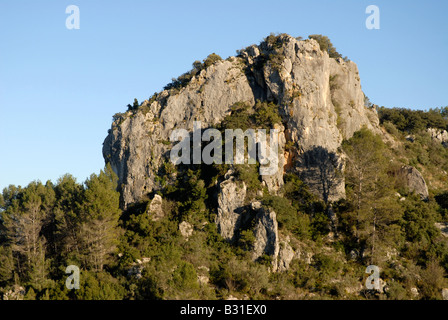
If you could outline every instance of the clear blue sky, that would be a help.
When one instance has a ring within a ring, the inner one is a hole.
[[[110,127],[113,113],[124,111],[134,98],[142,101],[163,88],[171,79],[190,69],[193,60],[201,60],[214,51],[224,58],[235,54],[235,50],[259,42],[271,32],[285,33],[306,38],[310,34],[323,34],[329,36],[338,51],[358,64],[363,89],[373,103],[390,107],[407,107],[417,109],[426,109],[448,105],[448,1],[349,0],[305,1],[294,0],[286,1],[239,0],[235,1],[128,1],[0,0],[0,190],[10,184],[26,186],[32,180],[55,181],[65,173],[71,173],[81,182],[104,167],[102,155],[102,143]],[[372,3],[380,8],[380,30],[369,30],[365,27],[366,7]],[[80,10],[80,30],[68,30],[65,25],[67,5],[76,4]]]

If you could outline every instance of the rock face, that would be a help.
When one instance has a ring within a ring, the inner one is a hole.
[[[276,170],[274,174],[265,175],[261,175],[261,179],[268,189],[271,194],[277,194],[280,189],[284,183],[283,177],[284,171],[284,167],[286,163],[285,150],[285,145],[286,141],[284,131],[285,130],[284,126],[275,125],[274,128],[279,130],[278,139],[278,153],[277,157],[278,161],[278,170]],[[269,139],[267,139],[267,143],[270,143]]]
[[[228,174],[226,174],[227,179],[220,183],[220,190],[218,196],[218,207],[216,221],[218,231],[225,240],[233,241],[235,237],[235,232],[239,230],[243,219],[242,212],[242,207],[244,203],[246,195],[246,185],[244,183],[238,183],[234,177]]]
[[[252,259],[256,260],[265,254],[272,258],[272,272],[282,272],[288,270],[290,264],[293,259],[296,258],[296,254],[289,243],[289,237],[283,240],[280,237],[278,230],[278,224],[275,211],[274,211],[263,206],[261,202],[257,201],[251,203],[251,209],[256,213],[255,218],[255,226],[253,230],[255,238],[252,254]]]
[[[294,258],[295,257],[295,253],[289,243],[289,237],[285,240],[280,242],[280,248],[278,258],[278,265],[277,270],[278,272],[282,272],[288,270],[291,262]]]
[[[193,130],[193,120],[202,121],[202,129],[218,123],[230,112],[230,107],[237,102],[247,102],[253,106],[256,100],[276,102],[280,107],[284,128],[284,139],[290,147],[287,154],[281,154],[283,164],[288,163],[288,169],[298,172],[315,193],[332,201],[345,196],[344,181],[336,175],[344,165],[338,148],[344,138],[349,138],[364,125],[379,133],[377,111],[365,107],[357,66],[354,62],[330,58],[326,52],[321,51],[318,43],[314,40],[299,40],[287,35],[280,35],[275,42],[265,41],[242,50],[239,56],[216,62],[193,77],[187,85],[177,90],[164,90],[149,101],[145,101],[136,112],[131,111],[116,116],[111,129],[103,144],[103,156],[118,175],[123,207],[140,200],[149,193],[158,190],[160,186],[156,176],[167,158],[170,148],[169,137],[174,129]],[[277,177],[265,178],[266,185],[275,192],[282,184],[281,171]]]
[[[338,59],[331,59],[326,53],[321,51],[318,43],[312,40],[298,41],[286,35],[286,40],[277,52],[281,57],[280,62],[274,63],[269,61],[263,68],[261,74],[254,74],[255,82],[266,92],[266,98],[279,102],[283,107],[287,128],[290,133],[290,138],[297,147],[296,152],[296,168],[301,174],[302,179],[310,185],[313,191],[329,200],[335,200],[345,195],[344,183],[342,179],[337,179],[335,172],[341,167],[337,150],[344,138],[349,138],[364,125],[379,133],[378,124],[378,118],[374,109],[364,108],[364,95],[361,89],[359,76],[356,64]],[[259,47],[252,46],[242,54],[249,63],[255,63],[270,51],[270,44],[264,41]],[[332,188],[327,188],[327,181],[322,179],[322,167],[334,161],[334,168],[326,167],[325,170],[329,171],[323,179],[331,179]]]
[[[223,61],[217,63],[204,70],[177,94],[171,94],[166,90],[160,93],[154,102],[145,101],[142,105],[147,110],[133,114],[129,112],[113,122],[111,131],[103,143],[103,155],[106,161],[111,163],[113,170],[118,175],[123,207],[140,200],[146,193],[156,190],[160,187],[156,179],[157,172],[162,165],[171,147],[163,142],[169,141],[170,135],[174,129],[185,129],[192,131],[194,121],[202,121],[202,129],[221,121],[229,112],[230,106],[240,101],[245,101],[254,104],[254,97],[248,81],[235,59],[235,62]],[[232,79],[232,85],[225,84],[227,79]]]
[[[254,231],[255,238],[253,251],[252,255],[252,259],[255,260],[265,254],[273,257],[273,271],[276,271],[278,262],[277,261],[280,248],[279,244],[278,225],[276,217],[276,213],[272,210],[262,207],[260,203],[253,203],[252,208],[257,210],[257,214],[255,218],[256,219]]]
[[[421,173],[415,168],[411,166],[402,166],[399,172],[403,177],[407,186],[411,192],[414,192],[420,196],[422,200],[428,200],[428,189],[425,181]]]

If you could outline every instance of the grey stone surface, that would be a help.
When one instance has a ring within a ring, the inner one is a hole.
[[[288,270],[291,262],[295,256],[295,252],[294,251],[289,243],[289,238],[285,238],[287,239],[280,241],[280,248],[278,258],[278,265],[277,270],[278,272],[282,272]]]
[[[424,178],[420,172],[415,168],[411,166],[402,166],[399,172],[403,177],[406,184],[410,191],[414,192],[420,196],[422,200],[427,200],[429,195],[427,185]]]
[[[252,259],[255,260],[265,254],[272,257],[273,259],[272,263],[273,271],[277,271],[278,262],[277,261],[280,248],[279,244],[278,225],[276,217],[276,213],[272,210],[268,209],[262,206],[258,211],[255,218],[256,220],[254,229],[254,233],[255,237],[254,246],[252,254]]]
[[[444,300],[448,300],[448,288],[443,288],[442,291],[442,299]]]
[[[217,223],[218,231],[224,239],[231,241],[235,240],[235,232],[240,229],[242,218],[241,214],[242,212],[241,208],[244,203],[246,195],[246,186],[244,182],[240,183],[232,176],[228,176],[228,179],[221,182],[219,186],[218,203],[218,209],[215,223]]]
[[[203,128],[220,122],[230,112],[230,108],[235,102],[244,101],[254,104],[256,99],[274,101],[280,105],[284,125],[293,148],[288,153],[288,157],[295,159],[291,169],[299,172],[312,191],[323,198],[325,192],[321,179],[319,167],[312,161],[315,156],[318,164],[327,162],[322,156],[334,155],[338,161],[338,168],[343,166],[342,155],[338,153],[338,148],[344,138],[349,138],[364,125],[380,134],[378,117],[374,108],[365,108],[357,65],[353,62],[330,58],[326,52],[322,52],[316,40],[307,40],[299,41],[293,37],[284,35],[282,39],[283,44],[278,53],[279,60],[274,64],[270,61],[263,64],[260,59],[271,54],[272,50],[266,42],[251,46],[241,52],[240,56],[217,62],[193,77],[189,84],[178,92],[162,91],[152,103],[145,101],[140,109],[147,111],[128,112],[123,120],[118,119],[113,123],[109,134],[104,141],[103,150],[104,158],[118,175],[123,207],[140,200],[148,193],[161,188],[155,176],[169,152],[171,145],[165,143],[174,129],[182,128],[192,131],[194,120],[202,121]],[[329,200],[335,200],[345,196],[344,179],[336,179],[328,195]],[[281,171],[278,176],[263,178],[270,191],[275,193],[282,184]],[[316,153],[317,148],[326,152]]]
[[[193,226],[189,223],[185,221],[182,221],[179,225],[179,230],[182,236],[188,241],[188,239],[193,233]]]
[[[434,128],[428,128],[427,130],[430,135],[432,139],[440,143],[445,147],[448,147],[448,131]]]
[[[148,210],[148,212],[151,218],[151,220],[156,221],[164,217],[164,214],[162,206],[163,201],[161,196],[157,194],[156,194],[151,201]]]

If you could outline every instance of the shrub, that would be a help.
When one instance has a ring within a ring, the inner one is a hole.
[[[387,121],[383,123],[384,128],[385,128],[388,133],[393,135],[395,136],[399,136],[400,133],[393,123],[389,121]]]
[[[177,78],[173,78],[171,83],[167,84],[164,88],[164,90],[170,90],[174,89],[178,91],[179,90],[184,87],[190,82],[192,78],[198,74],[204,69],[205,69],[219,61],[223,60],[218,54],[212,53],[205,59],[201,62],[197,60],[193,62],[193,68],[189,71],[183,74]]]
[[[445,272],[443,268],[439,264],[437,261],[430,261],[427,265],[426,269],[421,272],[421,282],[420,287],[423,299],[432,300],[441,298],[441,293],[442,289],[446,283],[446,279],[444,278]]]
[[[378,115],[381,123],[390,122],[395,125],[398,130],[410,133],[416,133],[420,131],[425,130],[428,128],[433,128],[445,130],[448,129],[448,120],[444,115],[444,109],[431,109],[428,111],[405,109],[406,108],[390,108],[380,107],[378,110]]]
[[[327,52],[329,54],[330,58],[341,58],[342,56],[341,54],[337,52],[336,48],[333,45],[328,37],[318,34],[312,34],[314,35],[309,35],[308,39],[313,39],[317,41],[319,44],[321,51]]]
[[[242,231],[241,231],[239,240],[238,241],[239,245],[243,250],[248,251],[252,250],[255,240],[255,236],[252,230],[244,230]]]
[[[183,291],[189,289],[198,290],[199,286],[197,279],[197,275],[194,266],[190,263],[186,262],[182,262],[180,266],[177,267],[173,273],[173,283],[175,291]]]
[[[336,75],[330,75],[329,80],[330,91],[332,91],[339,88],[338,79],[339,75],[335,74]]]
[[[222,61],[222,58],[218,55],[214,53],[212,53],[204,60],[203,64],[203,68],[205,69],[219,61]]]
[[[248,190],[251,194],[257,190],[259,190],[261,186],[261,182],[259,176],[258,167],[257,165],[249,164],[237,164],[239,165],[235,165],[236,175],[237,178],[241,181],[245,182],[246,186]]]
[[[82,300],[122,300],[125,296],[126,292],[124,287],[120,284],[118,280],[109,274],[105,272],[93,273],[83,270],[80,279],[80,289],[75,291],[76,298]]]
[[[283,228],[292,232],[298,236],[304,238],[309,235],[309,228],[310,222],[308,216],[302,213],[298,212],[295,208],[291,206],[290,200],[282,197],[269,195],[269,196],[263,198],[263,204],[272,208],[276,212],[279,228]]]
[[[280,124],[282,120],[279,114],[278,107],[277,105],[271,102],[260,102],[258,99],[255,106],[255,114],[254,118],[256,126],[271,128],[276,124]]]

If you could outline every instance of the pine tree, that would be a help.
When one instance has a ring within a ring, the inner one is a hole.
[[[3,208],[4,210],[5,204],[5,202],[3,197],[1,193],[0,196],[0,213]]]
[[[80,244],[79,234],[81,205],[80,203],[83,190],[82,185],[77,183],[75,178],[71,175],[67,174],[59,179],[55,189],[57,199],[56,201],[55,216],[56,232],[55,236],[57,248],[57,252],[65,259],[74,260],[79,260]]]
[[[10,205],[2,216],[6,230],[7,245],[9,246],[15,259],[15,268],[22,279],[31,284],[35,288],[40,290],[45,283],[47,278],[49,264],[46,258],[46,240],[42,233],[43,226],[53,206],[54,200],[54,193],[52,187],[48,184],[45,186],[38,182],[32,182],[22,191],[17,193],[13,192],[14,196],[9,199]],[[15,188],[9,189],[15,191]]]
[[[86,188],[83,194],[81,218],[80,222],[79,231],[81,246],[81,253],[85,266],[96,271],[101,271],[109,259],[110,255],[115,249],[117,243],[118,233],[118,220],[121,212],[119,208],[119,194],[116,190],[117,186],[117,177],[108,163],[104,171],[102,170],[99,175],[93,174],[86,182]]]
[[[0,246],[0,282],[6,283],[10,283],[13,279],[14,267],[14,261],[11,248],[4,246]]]
[[[355,133],[351,139],[343,142],[343,148],[347,156],[346,177],[346,183],[348,191],[348,198],[353,203],[354,213],[349,218],[352,222],[352,228],[357,243],[364,246],[370,254],[371,263],[377,260],[376,258],[379,254],[377,251],[381,241],[385,246],[388,242],[395,240],[399,237],[400,231],[396,224],[394,224],[402,213],[393,196],[392,184],[390,178],[387,174],[386,146],[378,135],[374,135],[371,131],[364,127],[359,131]]]
[[[137,110],[139,106],[139,102],[138,102],[137,98],[134,98],[133,106],[133,110]]]

